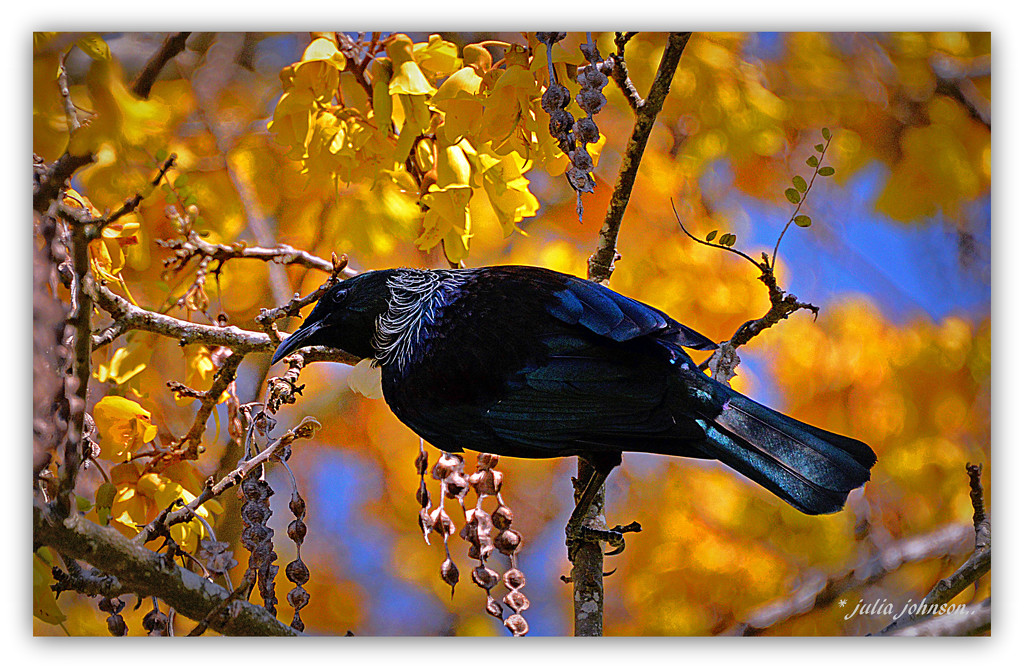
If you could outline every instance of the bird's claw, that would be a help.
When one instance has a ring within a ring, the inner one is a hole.
[[[624,534],[631,532],[640,532],[643,528],[635,521],[627,525],[617,525],[610,529],[600,529],[583,524],[576,531],[570,527],[566,527],[566,542],[570,547],[570,555],[574,554],[571,550],[584,542],[604,542],[610,544],[613,549],[605,553],[606,557],[621,554],[625,548]]]

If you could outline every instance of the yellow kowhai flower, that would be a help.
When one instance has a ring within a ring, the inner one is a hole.
[[[150,422],[151,414],[134,401],[118,396],[105,396],[96,403],[93,409],[93,417],[100,435],[100,457],[113,461],[126,461],[144,445],[156,437],[157,427]]]

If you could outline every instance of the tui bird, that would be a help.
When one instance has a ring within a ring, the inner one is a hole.
[[[625,451],[720,460],[807,514],[834,513],[842,508],[850,491],[865,484],[877,457],[865,443],[810,426],[765,407],[703,374],[683,348],[713,350],[717,344],[661,311],[598,284],[549,270],[524,265],[444,270],[393,269],[368,272],[340,282],[327,291],[298,330],[281,343],[274,354],[273,362],[306,345],[330,346],[371,361],[381,369],[384,398],[396,416],[426,441],[447,452],[470,450],[521,458],[584,457],[596,471],[570,520],[567,534],[576,534],[594,494]]]

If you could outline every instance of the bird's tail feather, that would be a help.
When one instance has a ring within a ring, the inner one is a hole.
[[[708,439],[699,447],[710,457],[715,458],[750,478],[805,513],[816,514],[836,512],[842,508],[850,491],[861,486],[869,479],[871,467],[877,459],[872,450],[862,442],[812,427],[768,408],[722,385],[729,396],[720,413],[703,421]]]

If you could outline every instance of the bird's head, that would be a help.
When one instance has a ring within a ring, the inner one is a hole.
[[[339,349],[360,358],[371,358],[374,354],[373,340],[376,320],[387,308],[389,297],[387,282],[394,270],[367,272],[341,282],[330,289],[321,297],[301,326],[277,347],[271,363],[275,363],[287,355],[303,347],[316,345],[327,346]]]

